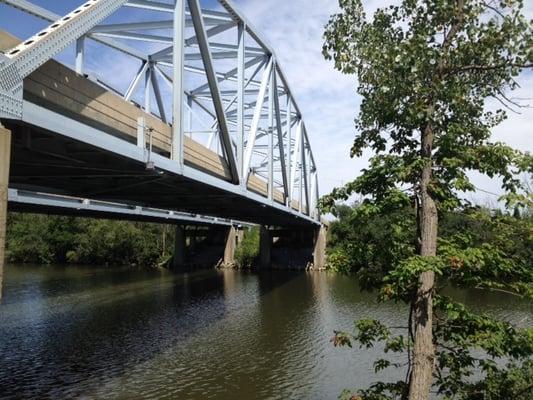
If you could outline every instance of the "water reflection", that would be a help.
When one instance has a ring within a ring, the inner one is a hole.
[[[7,399],[38,398],[249,399],[335,399],[343,388],[367,385],[374,377],[372,364],[375,354],[360,350],[335,349],[328,341],[334,329],[352,329],[354,319],[372,317],[394,325],[400,325],[406,316],[403,306],[377,304],[373,296],[359,291],[351,278],[322,273],[203,271],[177,275],[160,271],[94,268],[31,267],[9,266],[6,272],[5,302],[0,308],[0,396]],[[496,296],[456,291],[451,294],[474,306],[520,322],[533,315],[530,304]]]

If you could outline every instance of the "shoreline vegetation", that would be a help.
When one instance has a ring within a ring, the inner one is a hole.
[[[74,265],[138,266],[157,267],[166,265],[171,261],[174,244],[174,228],[170,225],[66,216],[32,214],[8,212],[6,239],[6,262],[16,264],[51,264]]]
[[[13,264],[40,264],[165,267],[171,263],[174,249],[174,230],[172,225],[140,222],[97,219],[79,217],[18,213],[8,213],[6,249],[6,261]],[[353,274],[363,267],[394,262],[394,257],[389,251],[398,248],[407,248],[414,243],[416,236],[413,226],[415,215],[409,207],[389,214],[373,215],[365,217],[358,213],[359,203],[350,205],[340,204],[335,207],[336,220],[331,223],[328,241],[328,260],[326,268],[316,269],[309,263],[297,270],[317,270]],[[522,257],[528,265],[533,265],[533,252],[532,235],[533,213],[527,210],[521,214],[518,210],[506,211],[484,207],[475,207],[448,213],[443,218],[442,234],[443,240],[461,232],[476,236],[490,244],[499,232],[491,232],[483,222],[473,218],[474,212],[489,219],[503,221],[509,229],[513,230],[514,239],[509,242],[509,254]],[[222,269],[255,270],[257,266],[259,255],[259,229],[253,228],[245,231],[242,239],[235,250],[235,263],[229,266],[219,263],[216,267]],[[403,220],[405,229],[398,229],[396,223]]]
[[[80,265],[133,266],[152,268],[169,268],[172,262],[174,249],[175,232],[174,225],[115,220],[97,219],[81,217],[18,213],[11,211],[8,215],[6,242],[6,261],[11,264],[64,265]],[[235,263],[231,265],[223,265],[222,260],[213,263],[212,267],[244,270],[254,270],[258,268],[259,260],[259,229],[255,227],[246,230],[235,252]],[[301,268],[290,268],[273,265],[271,269],[296,270],[313,270],[312,265],[303,263]]]
[[[332,211],[337,219],[331,224],[328,243],[328,269],[341,273],[356,274],[362,270],[371,270],[392,265],[402,258],[411,256],[415,252],[417,236],[415,211],[410,207],[397,208],[388,212],[378,214],[366,212],[365,205],[361,202],[356,202],[351,205],[337,204]],[[497,246],[500,251],[499,256],[518,265],[522,265],[524,269],[533,266],[533,210],[525,208],[522,212],[517,208],[510,210],[493,209],[483,206],[471,206],[441,214],[438,248],[443,251],[453,242],[459,245],[461,241],[477,247]]]

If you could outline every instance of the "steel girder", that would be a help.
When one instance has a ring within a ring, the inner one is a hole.
[[[24,190],[9,189],[8,194],[8,201],[16,206],[17,209],[22,209],[33,206],[32,210],[37,210],[42,209],[47,212],[50,210],[65,210],[73,214],[86,215],[97,215],[107,218],[113,216],[117,216],[123,219],[139,220],[161,223],[181,225],[181,224],[227,226],[252,226],[246,222],[221,218],[211,217],[177,211],[167,210],[122,204],[118,203],[56,195]]]
[[[94,61],[90,69],[106,87],[121,94],[126,101],[133,101],[171,125],[173,133],[171,159],[178,164],[178,170],[184,172],[183,136],[188,136],[219,153],[226,161],[231,172],[231,183],[240,186],[243,193],[247,192],[247,184],[251,174],[264,175],[267,179],[269,197],[264,201],[274,206],[273,190],[281,190],[289,212],[295,199],[299,200],[302,213],[317,219],[318,187],[317,168],[301,112],[295,100],[273,49],[264,41],[246,18],[227,0],[217,0],[223,11],[202,8],[201,0],[176,0],[174,4],[153,0],[90,0],[64,17],[24,0],[0,0],[4,3],[52,23],[49,27],[0,57],[0,117],[22,119],[22,82],[26,76],[67,46],[75,42],[74,64],[78,73],[88,72],[88,47],[105,46],[119,57],[138,63],[137,71],[129,78],[127,87],[121,89],[105,71],[94,70]],[[137,13],[135,21],[127,20],[126,8]]]

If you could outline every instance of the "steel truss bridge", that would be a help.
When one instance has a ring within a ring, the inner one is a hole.
[[[266,225],[315,227],[319,225],[317,168],[302,115],[274,52],[241,13],[228,0],[90,0],[63,16],[25,0],[0,0],[3,7],[12,6],[27,16],[29,23],[37,24],[36,18],[49,25],[22,42],[6,32],[0,35],[0,121],[12,134],[9,199],[18,208],[35,210],[38,206],[98,210],[113,206],[116,213],[158,213],[165,218],[182,216],[209,223],[237,220]],[[72,196],[93,200],[74,201]]]

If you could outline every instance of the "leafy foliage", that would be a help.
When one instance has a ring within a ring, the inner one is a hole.
[[[335,61],[335,67],[344,73],[357,73],[359,85],[356,91],[363,97],[359,117],[355,120],[358,133],[351,151],[351,156],[361,156],[364,149],[371,148],[377,154],[359,178],[324,198],[323,204],[330,207],[336,199],[343,198],[354,192],[371,196],[379,203],[400,187],[417,187],[425,161],[419,152],[421,131],[430,124],[436,133],[432,189],[441,209],[452,209],[460,203],[455,191],[470,191],[475,189],[466,174],[467,170],[477,170],[490,176],[502,176],[505,189],[515,195],[522,185],[513,175],[516,170],[533,171],[532,157],[502,144],[490,142],[491,129],[506,118],[505,110],[485,111],[485,98],[492,96],[511,106],[503,91],[517,87],[516,77],[524,67],[533,66],[533,35],[531,25],[521,13],[523,1],[515,0],[488,2],[479,0],[461,1],[428,0],[424,1],[404,0],[401,5],[378,9],[371,22],[367,20],[360,0],[340,0],[342,13],[333,16],[326,29],[324,55]],[[514,201],[526,201],[528,197],[513,197]]]
[[[520,219],[513,215],[478,207],[443,213],[441,217],[438,257],[427,267],[425,261],[415,254],[416,246],[415,215],[410,207],[391,209],[387,212],[369,213],[366,203],[357,203],[352,206],[336,205],[334,211],[338,218],[330,227],[330,254],[335,254],[333,267],[336,271],[354,274],[364,289],[378,291],[380,300],[408,301],[416,287],[416,276],[421,269],[431,268],[439,273],[441,287],[449,284],[463,288],[476,288],[514,293],[533,299],[533,217],[525,213]],[[471,312],[463,305],[441,295],[436,295],[434,307],[436,322],[433,329],[437,354],[434,385],[441,395],[461,399],[490,399],[509,398],[526,399],[533,372],[530,359],[533,354],[533,329],[519,329],[505,322]],[[392,335],[390,328],[375,320],[357,320],[354,334],[336,331],[332,342],[337,346],[351,346],[357,341],[361,347],[369,348],[379,341],[384,342],[386,351],[409,351],[412,340],[410,336]],[[406,386],[400,382],[373,385],[369,389],[357,392],[361,399],[401,398]],[[376,370],[397,366],[381,358],[375,365]],[[483,372],[483,379],[473,379],[475,372]],[[350,391],[345,391],[345,398],[349,399],[355,395]],[[506,366],[494,360],[510,360]]]
[[[249,268],[253,266],[256,262],[259,255],[259,249],[260,233],[258,228],[254,227],[254,228],[246,230],[244,232],[243,240],[238,245],[235,251],[235,259],[239,268]]]
[[[533,24],[523,16],[523,0],[402,0],[400,4],[378,9],[370,20],[365,14],[361,0],[339,0],[341,12],[332,17],[326,28],[324,54],[341,72],[358,75],[357,93],[362,97],[360,112],[355,121],[357,135],[351,150],[351,156],[361,156],[365,149],[374,153],[367,168],[353,181],[322,199],[321,204],[327,210],[356,192],[365,199],[351,217],[355,226],[364,228],[356,234],[362,243],[349,242],[333,252],[337,270],[344,256],[351,261],[365,288],[379,290],[381,300],[407,301],[411,307],[408,326],[413,346],[406,380],[393,384],[379,382],[358,396],[366,399],[405,398],[414,391],[416,398],[428,398],[434,355],[430,340],[441,341],[440,331],[424,322],[434,315],[452,321],[457,312],[472,329],[471,340],[462,344],[479,346],[488,352],[482,333],[503,334],[499,356],[522,359],[512,346],[512,337],[518,334],[507,326],[489,323],[488,319],[477,320],[454,307],[439,309],[443,301],[434,280],[463,286],[503,290],[525,296],[531,296],[531,261],[527,249],[514,255],[508,241],[516,238],[530,242],[530,227],[518,232],[514,227],[516,220],[498,219],[471,209],[467,226],[447,234],[441,222],[440,240],[436,241],[439,222],[448,213],[463,208],[461,193],[476,190],[467,173],[473,170],[501,179],[508,207],[532,205],[532,197],[518,177],[519,172],[533,173],[533,159],[530,154],[517,151],[502,143],[490,142],[491,130],[505,119],[507,109],[521,107],[506,94],[518,86],[516,79],[523,69],[533,67]],[[469,387],[464,380],[474,363],[460,341],[452,339],[451,346],[460,346],[450,354],[449,362],[440,367],[453,382],[449,393],[468,398],[477,398],[472,390],[463,396],[461,389]],[[487,98],[494,98],[504,106],[501,110],[488,110],[486,105]],[[481,224],[493,235],[487,239],[480,230],[470,233],[475,224]],[[442,391],[447,390],[437,374],[436,383]],[[383,221],[384,225],[365,226],[369,222]],[[337,235],[348,228],[340,226],[331,236]],[[375,339],[387,340],[376,333]]]
[[[169,258],[173,245],[173,231],[168,226],[142,223],[57,216],[10,213],[8,217],[6,249],[7,262],[44,264],[57,263],[84,264],[139,265],[154,266]]]

